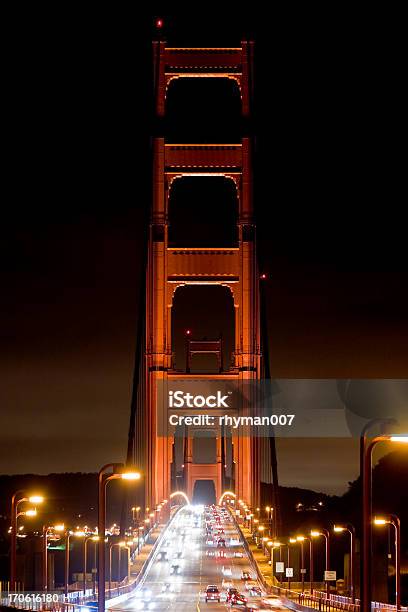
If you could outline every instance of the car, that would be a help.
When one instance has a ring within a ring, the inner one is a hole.
[[[241,580],[247,581],[248,580],[252,580],[252,578],[249,572],[247,571],[243,571],[241,575]]]
[[[239,558],[243,558],[243,556],[244,556],[242,551],[235,551],[234,553],[234,557]]]
[[[258,587],[258,585],[255,581],[251,580],[246,580],[245,583],[245,589],[248,591],[257,587]]]
[[[216,556],[216,552],[213,550],[207,550],[206,552],[206,556],[212,557]]]
[[[170,569],[170,574],[174,575],[178,575],[181,573],[181,569],[180,565],[176,564],[173,564]]]
[[[231,566],[223,566],[222,568],[222,572],[224,576],[232,576],[232,570]]]
[[[227,578],[226,580],[225,577],[222,581],[222,588],[228,590],[226,589],[233,588],[233,582]]]
[[[160,551],[157,556],[157,561],[166,561],[168,560],[168,556],[167,551]]]
[[[206,543],[206,545],[211,546],[214,544],[214,540],[211,538],[207,538]]]
[[[162,589],[161,589],[163,593],[172,592],[174,589],[174,585],[171,583],[165,583],[162,585]]]
[[[208,585],[205,592],[205,600],[207,604],[209,600],[210,601],[216,601],[220,604],[221,598],[221,594],[218,587],[215,585]]]
[[[219,538],[217,544],[218,547],[226,547],[226,543],[224,538]]]
[[[222,549],[216,552],[215,556],[219,558],[226,558],[226,552]]]
[[[247,589],[250,595],[254,597],[260,597],[262,596],[262,592],[261,588],[257,585],[254,585],[248,589]]]
[[[247,600],[245,596],[241,593],[236,588],[232,587],[227,589],[227,602],[231,605],[241,605],[245,606],[247,602]]]

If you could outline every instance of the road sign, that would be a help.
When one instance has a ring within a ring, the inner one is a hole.
[[[276,562],[276,573],[284,573],[284,562]]]
[[[326,570],[324,573],[324,581],[336,581],[337,577],[336,576],[336,571],[332,571]]]
[[[308,571],[304,568],[303,567],[300,571],[301,574],[306,574],[307,572]]]
[[[286,570],[286,577],[288,578],[292,578],[293,576],[293,568],[287,567]]]

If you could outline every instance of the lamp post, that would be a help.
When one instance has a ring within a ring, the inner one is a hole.
[[[323,536],[325,539],[325,571],[328,571],[330,567],[330,532],[326,529],[321,529],[320,531],[314,530],[311,531],[311,537],[316,537]],[[330,582],[326,580],[326,588],[327,598],[329,598],[330,592]]]
[[[49,533],[54,532],[60,532],[64,531],[64,524],[59,524],[54,526],[44,525],[43,528],[43,551],[42,556],[43,560],[42,567],[43,573],[42,571],[43,576],[42,580],[43,584],[43,590],[46,591],[48,590],[48,556],[47,552],[48,546],[48,537]]]
[[[118,596],[120,591],[121,575],[121,562],[122,552],[122,548],[125,547],[125,543],[126,542],[122,541],[118,543],[118,581],[117,579],[118,594]]]
[[[64,568],[64,591],[65,599],[69,598],[68,597],[69,587],[69,569],[70,549],[69,551],[70,543],[70,538],[73,532],[67,530],[65,534],[65,545]]]
[[[125,468],[124,464],[115,464],[111,463],[103,466],[100,470],[98,476],[98,532],[99,536],[98,555],[98,564],[99,568],[98,577],[98,608],[99,612],[105,612],[105,539],[106,517],[106,487],[109,481],[116,479],[121,479],[129,481],[139,480],[142,476],[139,472]],[[106,471],[112,468],[112,472],[107,475]]]
[[[94,552],[93,573],[93,591],[94,597],[96,594],[97,571],[97,550],[99,539],[99,535],[95,535],[91,537],[91,539],[94,543]]]
[[[130,540],[126,542],[125,548],[127,551],[127,583],[129,583],[130,579],[130,575],[131,555],[131,547],[134,546],[134,542]]]
[[[302,591],[303,594],[304,590],[305,574],[304,561],[304,542],[306,538],[303,536],[299,536],[295,539],[300,543],[301,551],[301,567],[300,571],[301,575]]]
[[[296,541],[300,542],[301,546],[301,561],[302,569],[301,567],[302,579],[302,591],[304,591],[305,576],[306,572],[304,554],[304,542],[307,541],[309,542],[309,572],[310,590],[312,595],[313,593],[314,570],[313,566],[314,562],[313,561],[313,542],[312,537],[297,536]]]
[[[342,533],[347,531],[350,536],[350,549],[349,572],[349,589],[353,604],[355,601],[355,569],[354,571],[355,563],[355,530],[354,525],[348,524],[344,526],[335,525],[333,529],[334,533]]]
[[[109,598],[111,597],[111,593],[112,571],[112,549],[115,544],[109,544],[109,563],[108,572],[109,581],[108,586],[109,594]]]
[[[118,547],[118,573],[117,571],[118,578],[117,582],[120,583],[121,563],[121,548],[125,546],[125,541],[113,543],[109,544],[109,596],[111,596],[111,592],[112,588],[111,584],[112,580],[112,551],[114,547]]]
[[[258,528],[258,533],[260,534],[260,538],[262,550],[263,554],[264,552],[263,535],[263,533],[266,528],[262,525],[261,524]]]
[[[390,525],[394,528],[395,538],[395,574],[396,578],[395,589],[395,598],[396,608],[397,612],[399,612],[401,608],[401,595],[400,572],[400,539],[401,541],[400,532],[400,519],[396,515],[392,514],[387,518],[385,519],[378,518],[374,519],[374,524],[377,526]]]
[[[371,570],[372,536],[372,455],[374,447],[379,443],[385,441],[408,443],[408,435],[380,435],[371,439],[367,442],[365,436],[362,439],[361,446],[361,472],[363,488],[362,521],[362,544],[361,548],[362,558],[361,563],[360,598],[361,612],[371,612],[372,591]]]
[[[144,528],[143,526],[139,526],[138,530],[137,541],[137,555],[139,555],[140,551],[140,542],[142,537],[144,537]]]
[[[288,550],[287,563],[287,567],[290,567],[290,545],[298,542],[297,541],[295,538],[290,538],[288,544]],[[288,575],[288,590],[290,590],[290,585],[291,583],[290,578]]]
[[[28,502],[32,504],[38,504],[43,502],[44,498],[39,495],[26,496],[24,491],[18,490],[12,495],[11,504],[11,543],[10,566],[10,587],[12,590],[16,588],[16,564],[17,542],[17,516],[19,503]]]
[[[87,546],[89,540],[96,542],[100,541],[98,536],[90,535],[85,535],[83,545],[83,587],[84,597],[86,596],[87,572]],[[96,536],[96,540],[94,539]]]
[[[268,532],[268,536],[271,537],[271,533],[270,516],[270,510],[271,510],[270,506],[266,506],[265,509],[267,517]]]
[[[311,532],[309,539],[308,537],[309,543],[309,562],[310,570],[309,574],[310,584],[310,589],[311,595],[313,595],[314,587],[313,585],[314,581],[314,565],[313,544],[313,537]]]
[[[278,549],[279,551],[279,555],[281,555],[281,546],[282,546],[280,542],[273,542],[273,546],[271,550],[272,554],[272,578],[277,577],[275,576],[275,572],[276,566],[275,568],[274,553],[275,549]]]

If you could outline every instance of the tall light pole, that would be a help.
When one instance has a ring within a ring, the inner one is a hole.
[[[10,566],[10,586],[11,590],[16,589],[16,563],[17,541],[17,517],[19,504],[25,502],[29,502],[36,505],[42,503],[44,500],[43,496],[37,495],[26,496],[24,491],[18,490],[12,495],[11,504],[11,543]],[[30,514],[27,516],[35,516]]]
[[[330,567],[330,532],[326,529],[321,529],[320,531],[312,530],[310,534],[313,538],[321,536],[325,537],[325,571],[329,571]],[[330,582],[326,580],[326,588],[327,598],[329,598],[330,592]]]
[[[304,586],[306,569],[304,566],[304,542],[307,541],[309,542],[309,572],[310,590],[312,595],[313,593],[314,570],[313,565],[313,546],[312,531],[311,533],[311,537],[298,536],[296,539],[297,542],[300,542],[301,546],[301,561],[302,569],[301,567],[302,579],[302,591],[304,591]]]
[[[95,597],[96,593],[97,571],[97,548],[99,540],[99,536],[98,535],[94,535],[90,537],[92,538],[91,539],[94,544],[94,561],[93,566],[94,564],[93,571],[93,594]]]
[[[64,591],[65,599],[69,598],[68,597],[69,587],[69,569],[70,549],[69,551],[70,543],[70,538],[73,532],[67,530],[65,534],[65,545],[64,568]]]
[[[363,493],[362,516],[361,576],[360,583],[360,608],[361,612],[371,612],[372,592],[371,567],[372,539],[372,455],[374,447],[379,443],[385,441],[408,443],[408,435],[379,435],[367,441],[364,435],[361,450],[361,472]]]
[[[271,536],[276,534],[272,533],[272,529],[273,513],[274,508],[270,506],[266,506],[265,508],[266,514],[267,512],[268,530],[268,535]]]
[[[294,538],[290,538],[288,544],[288,550],[287,563],[287,567],[290,567],[290,545],[293,544],[297,543],[297,540]],[[290,590],[290,585],[291,583],[290,578],[288,575],[288,590]]]
[[[42,567],[43,573],[43,590],[46,591],[48,590],[48,537],[49,533],[56,532],[64,532],[64,524],[59,524],[54,526],[44,525],[43,528],[43,552],[42,556],[43,560]]]
[[[314,565],[313,544],[313,537],[311,532],[309,539],[308,537],[309,543],[309,562],[310,570],[309,574],[310,582],[310,589],[311,595],[313,595],[314,587],[313,585],[314,581]]]
[[[395,590],[395,596],[396,608],[397,612],[399,612],[401,608],[401,601],[400,566],[400,539],[401,541],[400,532],[400,519],[396,515],[392,514],[386,519],[380,518],[376,518],[373,523],[378,526],[386,525],[390,525],[394,528],[395,538],[395,573],[396,577]]]
[[[106,518],[106,488],[109,481],[116,479],[122,479],[128,481],[140,480],[141,476],[139,472],[127,468],[122,464],[117,464],[111,463],[103,466],[100,470],[98,476],[98,533],[99,537],[98,554],[98,564],[99,568],[98,577],[98,612],[105,612],[105,540]],[[106,472],[111,469],[111,473]]]
[[[84,597],[86,597],[87,572],[87,545],[88,541],[93,539],[94,535],[87,535],[84,537],[83,548],[83,587]]]
[[[350,549],[349,572],[349,589],[353,604],[355,601],[355,538],[355,530],[354,525],[348,524],[343,526],[335,525],[333,531],[336,533],[348,532],[350,535]]]
[[[262,549],[263,554],[264,552],[263,535],[265,528],[263,525],[260,525],[258,528],[258,533],[260,533],[260,537]]]
[[[274,578],[276,572],[275,571],[276,567],[275,569],[274,553],[275,549],[278,549],[279,551],[279,555],[281,555],[281,548],[282,544],[279,542],[273,542],[273,546],[271,550],[272,554],[272,578]]]
[[[301,575],[302,593],[304,592],[305,575],[304,560],[304,542],[306,538],[303,536],[297,536],[296,540],[300,543],[301,551],[301,567],[300,571]]]

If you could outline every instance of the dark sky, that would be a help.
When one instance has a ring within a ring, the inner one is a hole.
[[[4,122],[8,132],[0,230],[0,473],[94,470],[107,461],[123,459],[126,446],[146,215],[150,199],[150,135],[154,129],[151,119],[151,47],[153,16],[68,11],[43,15],[17,14],[7,22],[10,42],[7,48]],[[408,298],[406,234],[406,171],[401,154],[403,106],[399,37],[392,29],[399,19],[387,20],[385,16],[296,12],[293,8],[275,10],[267,22],[263,15],[221,16],[164,16],[169,43],[238,45],[243,32],[256,38],[256,205],[261,266],[269,273],[268,310],[272,375],[280,378],[408,377]],[[281,483],[339,491],[357,474],[357,448],[339,440],[339,451],[348,459],[340,464],[328,444],[281,446]],[[308,479],[294,467],[306,454],[311,464]],[[325,461],[329,475],[312,469]],[[196,108],[192,99],[190,121],[193,126]]]

